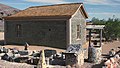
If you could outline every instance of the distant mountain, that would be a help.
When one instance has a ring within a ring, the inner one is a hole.
[[[2,4],[0,4],[0,14],[4,16],[9,16],[16,13],[20,11],[20,10],[6,5]]]
[[[9,16],[16,13],[20,11],[20,10],[6,5],[2,4],[0,4],[0,30],[3,30],[4,27],[2,26],[4,26],[3,17]]]

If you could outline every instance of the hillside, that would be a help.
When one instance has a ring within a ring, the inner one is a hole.
[[[2,32],[4,27],[2,26],[4,26],[3,19],[2,17],[9,16],[16,13],[20,11],[20,10],[6,5],[2,4],[0,4],[0,32],[2,29]]]

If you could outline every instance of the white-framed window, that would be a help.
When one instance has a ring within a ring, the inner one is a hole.
[[[78,41],[79,40],[81,39],[81,26],[79,25],[77,25],[77,37],[76,35]]]
[[[16,36],[18,37],[22,37],[22,33],[21,30],[22,32],[21,24],[16,24]]]

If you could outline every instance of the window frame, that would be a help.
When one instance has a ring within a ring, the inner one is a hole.
[[[81,24],[77,25],[76,34],[76,38],[77,40],[81,40],[81,25],[79,25]]]
[[[18,37],[22,37],[22,25],[20,24],[16,24],[16,36]]]

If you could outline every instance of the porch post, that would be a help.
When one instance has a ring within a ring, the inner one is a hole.
[[[89,29],[89,47],[91,47],[91,29]]]
[[[102,29],[100,29],[100,48],[102,45]]]

